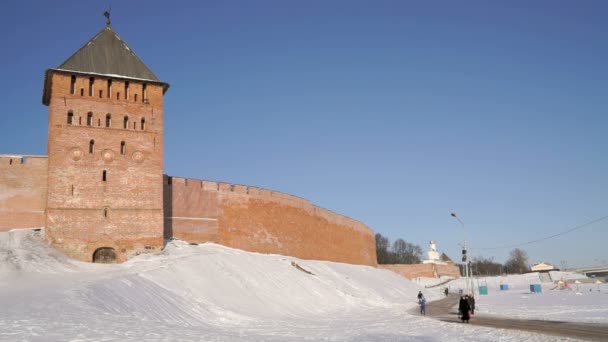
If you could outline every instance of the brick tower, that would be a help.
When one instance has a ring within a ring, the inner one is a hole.
[[[48,154],[48,187],[46,217],[46,238],[53,245],[71,257],[84,261],[105,262],[122,262],[134,253],[162,248],[163,244],[163,96],[169,85],[159,80],[112,29],[109,24],[57,68],[46,70],[42,102],[49,107]]]

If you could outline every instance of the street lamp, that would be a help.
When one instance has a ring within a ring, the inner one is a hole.
[[[466,241],[467,241],[466,237],[467,237],[465,224],[463,222],[455,213],[451,213],[451,216],[458,220],[458,221],[461,225],[464,232],[464,240],[462,252],[462,260],[464,264],[465,276],[465,285],[466,293],[467,295],[471,293],[472,288],[469,283],[470,279],[469,278],[470,274],[469,269],[469,264],[467,254],[467,248]]]

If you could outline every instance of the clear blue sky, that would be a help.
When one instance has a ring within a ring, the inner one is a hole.
[[[171,86],[165,97],[165,174],[253,185],[302,196],[316,204],[362,221],[392,240],[401,237],[426,249],[430,240],[457,261],[464,230],[449,214],[455,210],[465,222],[471,247],[490,247],[516,244],[555,234],[608,214],[608,1],[455,1],[53,1],[2,1],[0,70],[1,74],[0,153],[46,154],[47,110],[41,103],[44,70],[58,66],[104,26],[103,10],[112,2],[112,26],[154,72]],[[573,265],[607,263],[608,219],[566,235],[524,247],[531,260]],[[473,256],[480,255],[504,262],[512,248],[470,251]]]

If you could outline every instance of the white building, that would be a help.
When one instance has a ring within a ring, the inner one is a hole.
[[[531,271],[536,272],[548,271],[556,269],[553,267],[555,266],[542,262],[540,262],[535,264],[531,267]]]
[[[429,249],[427,253],[428,257],[428,259],[423,261],[424,264],[430,264],[447,265],[447,263],[441,260],[440,256],[437,250],[435,242],[432,239],[429,244]]]

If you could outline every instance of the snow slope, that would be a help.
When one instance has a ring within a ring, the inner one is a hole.
[[[191,245],[178,241],[170,242],[162,253],[141,255],[121,265],[97,265],[68,260],[44,244],[41,238],[23,232],[12,232],[9,237],[0,232],[0,341],[49,341],[64,340],[87,341],[298,341],[494,341],[555,341],[556,337],[443,322],[408,313],[416,304],[416,294],[421,289],[430,301],[443,296],[436,289],[428,290],[390,271],[370,267],[328,262],[304,260],[285,256],[250,253],[213,244]]]

